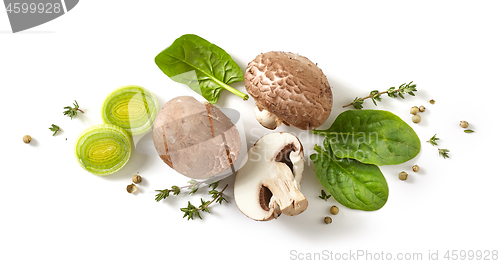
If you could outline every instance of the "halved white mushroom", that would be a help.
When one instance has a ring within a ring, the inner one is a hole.
[[[300,183],[304,168],[304,158],[302,145],[297,137],[289,133],[283,132],[268,134],[259,139],[255,144],[247,153],[246,162],[242,168],[238,170],[235,178],[234,187],[234,196],[236,204],[242,213],[255,220],[264,221],[276,218],[282,213],[291,216],[295,216],[305,211],[309,203],[300,190]]]

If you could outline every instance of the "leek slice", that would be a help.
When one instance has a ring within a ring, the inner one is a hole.
[[[132,135],[142,135],[149,131],[152,127],[155,118],[159,110],[159,104],[155,95],[141,86],[130,85],[117,88],[108,95],[103,103],[101,110],[101,116],[104,123],[116,125],[123,128]]]
[[[89,127],[80,134],[75,144],[75,155],[82,168],[95,175],[104,176],[114,173],[121,169],[128,161],[130,157],[132,148],[130,136],[127,131],[115,125],[107,124],[100,124]]]

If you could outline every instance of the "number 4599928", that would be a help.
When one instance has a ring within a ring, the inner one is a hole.
[[[444,258],[448,260],[498,260],[498,250],[447,250],[445,253]]]
[[[6,8],[8,13],[21,14],[19,13],[25,14],[32,13],[30,14],[38,13],[40,14],[44,13],[48,14],[49,13],[59,13],[64,12],[61,3],[9,3]]]

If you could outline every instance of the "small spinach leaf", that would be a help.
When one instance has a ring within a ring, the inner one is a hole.
[[[378,166],[369,164],[364,164],[356,160],[335,157],[334,153],[331,151],[327,141],[324,142],[326,151],[316,145],[313,149],[319,153],[309,156],[315,165],[316,175],[319,181],[326,190],[341,204],[349,208],[367,211],[373,211],[382,208],[388,200],[389,189],[386,181]]]
[[[155,62],[162,71],[173,80],[180,83],[186,84],[192,89],[200,94],[212,104],[218,101],[220,90],[223,88],[239,96],[245,100],[249,99],[247,95],[228,85],[229,84],[235,82],[243,81],[243,72],[236,62],[234,62],[229,54],[219,47],[196,35],[187,34],[178,38],[167,48],[158,54],[155,58]]]
[[[393,165],[403,163],[415,157],[420,151],[421,143],[415,131],[410,126],[397,116],[388,111],[378,110],[348,110],[340,114],[329,129],[325,130],[312,130],[313,133],[326,136],[325,141],[329,141],[330,148],[336,156],[340,158],[348,158],[355,159],[363,163],[379,165]]]

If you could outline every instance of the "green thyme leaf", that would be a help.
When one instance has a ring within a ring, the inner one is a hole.
[[[325,191],[323,190],[321,190],[321,195],[318,197],[326,201],[331,197],[331,195],[327,195]]]
[[[354,108],[358,109],[362,109],[363,108],[362,103],[363,105],[363,100],[359,99],[361,98],[356,97],[353,102],[354,103],[350,103],[352,104]]]
[[[438,149],[439,151],[439,155],[443,157],[444,159],[449,158],[449,154],[448,156],[449,150],[447,149]]]
[[[63,112],[63,114],[69,116],[72,120],[72,118],[77,116],[78,112],[84,113],[80,108],[76,100],[75,100],[73,104],[74,106],[75,107],[67,106],[63,108],[67,110]]]
[[[60,131],[62,131],[59,126],[58,126],[54,124],[53,123],[49,129],[50,131],[54,132],[53,135],[54,136]]]
[[[435,142],[440,139],[435,136],[438,134],[436,134],[432,137],[431,138],[431,139],[426,142],[428,142],[432,145],[435,146],[439,145]]]

